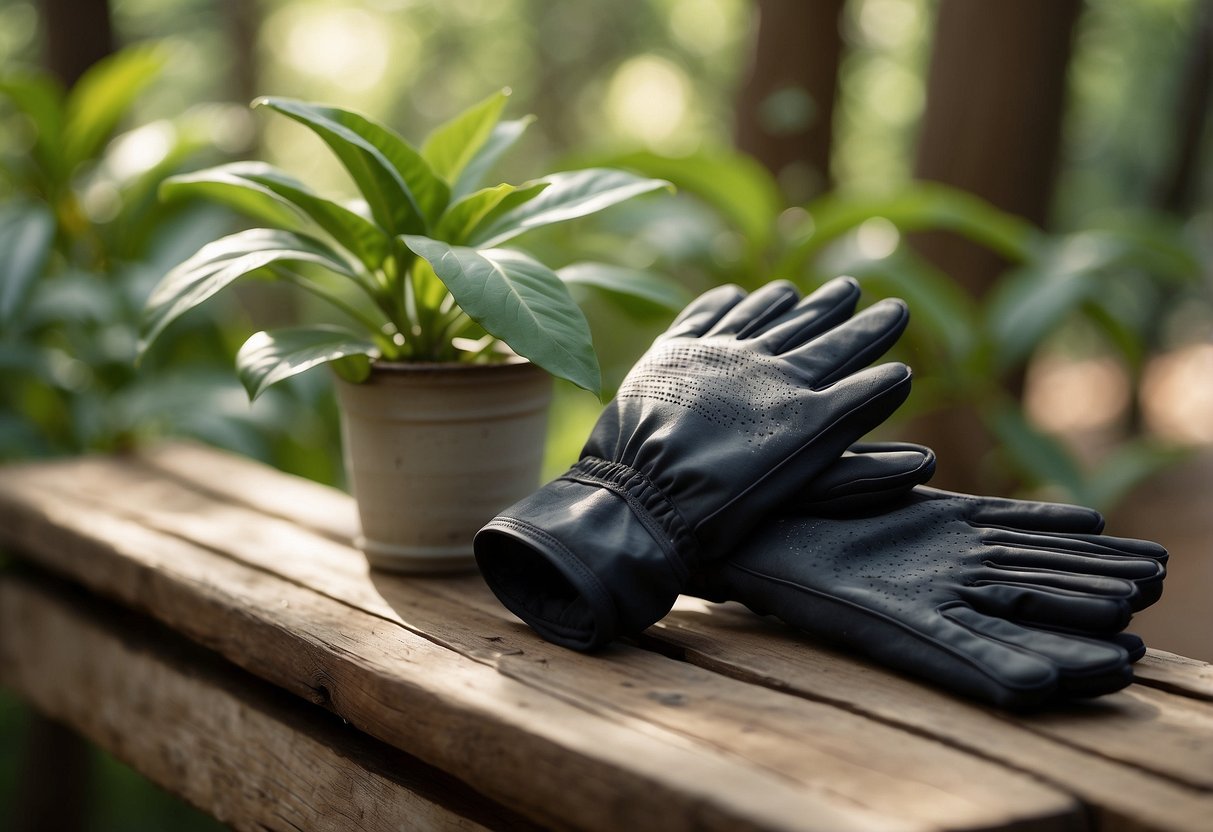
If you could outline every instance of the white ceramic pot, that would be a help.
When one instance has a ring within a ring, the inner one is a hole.
[[[347,475],[358,505],[362,532],[356,543],[374,567],[401,572],[426,573],[474,569],[472,539],[477,530],[501,510],[537,488],[544,450],[548,411],[552,395],[552,377],[526,361],[489,365],[376,363],[367,382],[356,384],[337,379]]]

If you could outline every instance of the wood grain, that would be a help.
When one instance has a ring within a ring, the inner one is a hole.
[[[1213,812],[1213,793],[1187,783],[1188,777],[1202,778],[1213,743],[1213,735],[1196,723],[1188,734],[1170,732],[1156,740],[1167,752],[1154,751],[1137,756],[1119,753],[1109,758],[1108,751],[1123,751],[1125,743],[1117,733],[1128,727],[1138,743],[1156,742],[1150,727],[1153,720],[1172,718],[1161,712],[1151,714],[1140,706],[1142,698],[1158,692],[1136,686],[1099,700],[1032,715],[1014,715],[959,700],[917,680],[886,672],[871,663],[853,659],[773,621],[758,618],[737,605],[716,605],[685,598],[668,617],[647,633],[656,648],[679,653],[686,661],[747,681],[823,701],[844,703],[868,717],[921,732],[1028,773],[1076,795],[1090,810],[1102,829],[1180,829],[1207,832]],[[1170,764],[1154,771],[1142,769],[1173,752],[1198,766],[1179,780],[1170,776]]]
[[[322,703],[368,732],[439,766],[541,822],[587,828],[662,823],[733,828],[1069,828],[1081,823],[1072,798],[1081,800],[1103,828],[1206,830],[1213,811],[1210,783],[1207,666],[1152,655],[1142,664],[1156,690],[1140,686],[1076,709],[1014,718],[961,700],[830,650],[732,607],[686,601],[636,647],[615,646],[603,656],[587,657],[543,643],[499,605],[478,578],[407,580],[370,571],[346,542],[355,516],[347,496],[202,447],[172,445],[134,460],[93,459],[0,472],[0,537],[21,544],[27,554],[101,591],[144,609],[265,678]],[[475,761],[473,750],[485,735],[496,743],[491,762]],[[601,778],[584,793],[561,788],[571,776],[581,785],[587,776]],[[690,776],[662,767],[697,762]]]
[[[0,680],[40,711],[72,727],[161,786],[234,828],[252,830],[345,830],[354,826],[367,832],[387,832],[402,829],[467,830],[532,828],[442,773],[340,724],[333,716],[240,671],[191,644],[163,632],[147,620],[107,608],[90,597],[42,578],[0,576]]]
[[[449,772],[488,796],[552,828],[902,830],[929,829],[927,825],[879,814],[818,789],[804,789],[782,776],[742,764],[731,754],[638,720],[620,721],[601,718],[562,698],[510,679],[483,662],[468,659],[379,616],[366,613],[258,569],[147,528],[87,502],[68,499],[65,490],[30,486],[32,477],[0,478],[0,534],[16,551],[134,609],[145,610],[174,629],[258,675],[331,710],[360,729]],[[493,632],[484,634],[484,655],[493,655]],[[70,479],[72,466],[54,466]]]

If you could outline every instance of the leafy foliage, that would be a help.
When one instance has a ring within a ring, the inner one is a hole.
[[[254,414],[242,400],[238,385],[220,367],[236,353],[223,331],[212,322],[194,316],[164,340],[164,353],[177,367],[150,362],[137,373],[133,365],[143,300],[154,275],[185,256],[221,220],[213,209],[156,207],[156,190],[163,178],[210,151],[209,124],[222,119],[223,110],[211,107],[117,133],[135,100],[151,86],[166,57],[161,47],[148,44],[120,52],[94,65],[70,91],[43,74],[13,73],[0,78],[0,126],[27,133],[30,152],[0,156],[0,257],[6,265],[0,284],[0,459],[127,447],[147,435],[171,430],[265,458],[284,440],[272,420],[274,403]]]
[[[793,280],[807,288],[842,272],[859,277],[871,294],[906,298],[914,314],[907,336],[916,374],[915,413],[964,402],[977,408],[1005,457],[1028,486],[1055,484],[1072,500],[1109,507],[1139,481],[1177,458],[1176,451],[1142,439],[1130,438],[1093,470],[1085,470],[1062,443],[1031,424],[1019,403],[1006,393],[1000,381],[1019,372],[1048,339],[1079,317],[1101,330],[1131,368],[1140,369],[1153,316],[1141,313],[1156,286],[1192,286],[1203,269],[1197,249],[1179,227],[1151,217],[1126,225],[1050,235],[968,193],[933,183],[911,183],[878,195],[830,193],[802,206],[787,206],[777,198],[778,188],[765,169],[744,155],[719,152],[670,159],[646,151],[599,161],[671,180],[682,193],[681,207],[657,218],[636,212],[621,219],[650,251],[659,269],[679,275],[698,288],[723,281],[752,286],[777,276]],[[994,252],[1011,264],[992,292],[979,302],[905,243],[906,233],[948,230]],[[673,231],[680,209],[686,224]]]
[[[285,173],[260,163],[237,163],[168,179],[160,192],[168,199],[197,196],[219,201],[275,227],[241,232],[211,243],[167,274],[154,291],[145,310],[141,352],[176,319],[241,277],[257,274],[288,280],[328,301],[358,332],[310,329],[255,334],[237,356],[237,368],[252,397],[271,384],[324,362],[347,359],[358,351],[374,361],[490,361],[514,351],[555,375],[595,393],[601,392],[601,378],[588,324],[558,273],[521,251],[499,247],[534,229],[593,214],[613,205],[668,186],[665,181],[616,170],[593,169],[551,174],[532,182],[481,187],[485,171],[524,131],[529,120],[499,122],[508,94],[502,90],[435,129],[417,150],[393,130],[349,110],[278,98],[259,98],[253,105],[268,108],[306,126],[330,148],[357,186],[365,211],[321,197]],[[651,277],[609,282],[608,292],[616,297],[635,293],[656,304],[675,295],[653,289],[661,280]]]

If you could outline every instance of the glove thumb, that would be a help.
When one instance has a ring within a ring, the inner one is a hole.
[[[822,516],[835,516],[876,510],[903,501],[913,488],[929,481],[935,470],[936,458],[932,450],[924,446],[905,442],[855,443],[824,472],[807,484],[787,507],[794,513],[809,513]]]

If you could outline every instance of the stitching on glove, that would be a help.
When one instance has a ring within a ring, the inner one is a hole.
[[[585,457],[559,479],[604,488],[627,502],[653,539],[657,542],[666,558],[675,568],[679,580],[685,582],[690,573],[687,563],[697,561],[698,541],[675,505],[664,492],[642,473],[623,463],[612,462],[595,457]]]
[[[618,618],[618,612],[613,599],[594,573],[575,553],[556,538],[534,525],[514,518],[498,516],[485,528],[502,527],[537,539],[549,547],[556,554],[562,556],[561,561],[570,565],[583,579],[576,587],[579,592],[595,596],[596,600],[589,603],[592,611],[606,608],[611,610],[612,620],[609,627],[612,631]],[[506,595],[512,599],[534,619],[543,621],[548,628],[562,635],[571,636],[585,636],[586,630],[568,626],[538,615],[517,596],[505,590]],[[504,587],[495,587],[495,591],[502,592]]]

